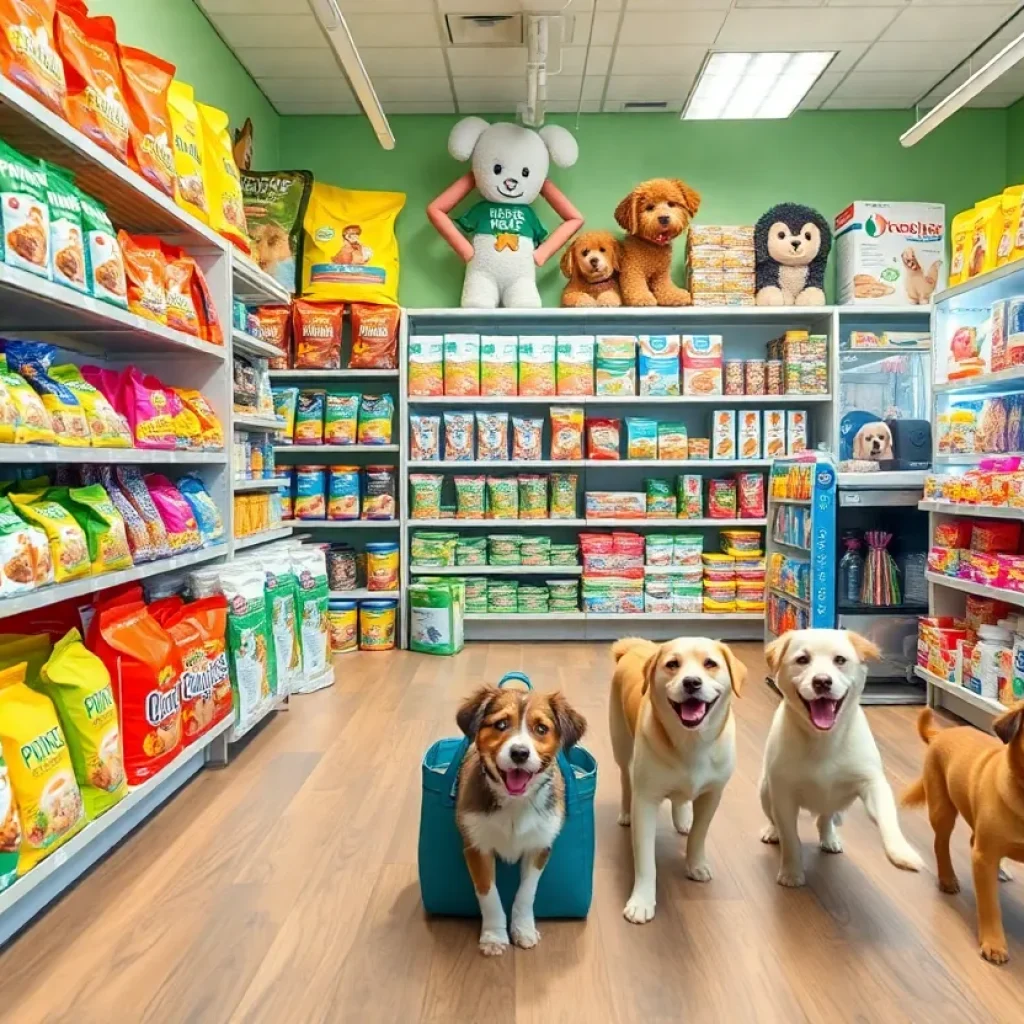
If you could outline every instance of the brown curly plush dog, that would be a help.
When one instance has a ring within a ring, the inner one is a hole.
[[[623,243],[623,252],[620,270],[620,287],[625,306],[684,306],[693,303],[688,291],[673,284],[670,277],[672,242],[685,230],[700,204],[700,194],[680,180],[659,178],[640,183],[618,206],[615,212],[615,220],[628,234]]]
[[[562,307],[618,307],[622,305],[618,279],[622,245],[609,231],[590,231],[576,237],[563,254],[560,263],[561,272],[570,280],[562,292],[561,303]]]

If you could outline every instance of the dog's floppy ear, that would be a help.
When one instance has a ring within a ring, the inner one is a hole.
[[[880,649],[871,641],[855,632],[848,632],[848,639],[861,662],[879,660],[881,655]]]
[[[614,217],[619,226],[629,234],[635,234],[638,228],[638,208],[641,198],[639,187],[629,193],[618,205],[614,213]]]
[[[563,253],[559,264],[562,274],[567,278],[571,279],[573,275],[574,271],[575,242],[566,247]]]
[[[681,180],[673,179],[673,184],[678,189],[681,201],[684,207],[688,212],[690,216],[693,216],[699,208],[701,200],[700,194],[694,189]]]
[[[617,239],[611,238],[609,241],[609,253],[612,266],[615,271],[621,270],[621,262],[623,251],[622,245]]]
[[[641,690],[642,695],[653,687],[655,673],[662,648],[660,644],[655,651],[650,656],[644,664],[644,679]]]
[[[1024,701],[1020,701],[993,721],[993,729],[1000,740],[1005,744],[1009,745],[1017,738],[1021,731],[1021,727],[1024,722]]]
[[[550,708],[556,722],[561,740],[562,749],[566,751],[578,743],[585,733],[587,725],[585,718],[571,707],[566,699],[559,691],[550,695],[548,699]]]
[[[466,698],[460,707],[456,717],[457,723],[466,737],[472,739],[476,736],[491,700],[499,691],[494,686],[483,686]]]
[[[746,680],[747,672],[746,666],[735,655],[729,646],[723,643],[718,644],[729,671],[733,691],[738,697]]]
[[[765,660],[773,677],[777,674],[783,660],[790,641],[790,634],[787,632],[767,646],[765,650]]]

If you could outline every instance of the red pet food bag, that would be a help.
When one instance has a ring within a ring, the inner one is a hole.
[[[66,106],[67,92],[63,62],[57,50],[54,34],[55,0],[0,0],[0,72],[5,77],[31,96],[62,117],[67,116]]]

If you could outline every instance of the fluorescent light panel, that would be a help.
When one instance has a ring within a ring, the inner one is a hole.
[[[681,117],[687,120],[740,119],[778,119],[790,116],[835,56],[836,52],[805,51],[801,52],[714,52],[709,55]]]

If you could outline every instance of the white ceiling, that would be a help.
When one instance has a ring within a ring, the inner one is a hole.
[[[548,76],[548,111],[576,111],[581,89],[584,112],[619,112],[629,102],[664,102],[667,110],[680,111],[708,50],[835,49],[837,56],[802,104],[802,109],[906,108],[927,96],[929,106],[971,73],[959,65],[1022,5],[981,0],[569,0],[565,14],[574,16],[569,44],[563,48],[561,74]],[[448,44],[444,14],[511,14],[526,6],[520,0],[337,0],[387,113],[510,113],[525,96],[525,49],[508,47],[455,47]],[[359,107],[306,0],[195,0],[280,114],[358,113]],[[1024,63],[976,99],[973,105],[1003,107],[1024,96]],[[1024,29],[1023,14],[984,47],[982,63]],[[565,0],[551,0],[550,9],[560,8]]]

